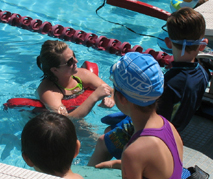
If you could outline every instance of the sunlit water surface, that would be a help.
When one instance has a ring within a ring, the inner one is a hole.
[[[29,112],[30,108],[26,108],[25,111],[19,108],[3,111],[3,105],[8,99],[18,97],[25,97],[34,98],[34,92],[39,84],[42,73],[36,64],[36,58],[44,41],[49,39],[54,40],[54,38],[8,25],[0,22],[0,44],[1,48],[0,53],[0,83],[1,87],[0,94],[0,162],[3,163],[25,168],[28,168],[23,160],[21,155],[20,138],[23,127],[29,119]],[[157,51],[160,51],[156,38],[144,37],[133,33],[121,26],[106,22],[96,15],[95,10],[104,2],[101,0],[74,0],[70,1],[64,0],[57,1],[51,0],[45,2],[38,0],[0,0],[0,6],[2,11],[9,11],[13,13],[17,13],[23,16],[27,16],[44,21],[48,21],[53,25],[59,24],[65,27],[71,27],[77,30],[81,30],[94,33],[99,36],[105,36],[108,38],[118,39],[122,42],[129,42],[132,46],[137,45],[143,46],[144,50],[148,48],[152,48]],[[96,142],[98,136],[102,134],[106,126],[100,120],[104,115],[119,111],[116,107],[109,109],[100,108],[96,105],[87,117],[83,120],[75,121],[78,137],[81,142],[81,148],[80,153],[73,164],[82,165],[86,165],[94,149]],[[162,31],[161,26],[165,24],[165,21],[124,9],[112,6],[106,4],[99,12],[100,16],[106,19],[124,24],[138,33],[148,34],[158,36]],[[110,66],[118,60],[120,57],[103,51],[100,51],[80,45],[69,42],[66,43],[74,50],[77,56],[79,68],[85,60],[97,63],[99,67],[99,76],[112,87],[112,83],[109,80],[109,72]],[[167,0],[145,0],[144,2],[157,6],[170,12],[169,3]]]

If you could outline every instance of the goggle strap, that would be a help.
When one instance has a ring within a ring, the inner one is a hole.
[[[180,44],[183,46],[182,49],[181,55],[182,57],[185,53],[185,50],[186,46],[199,45],[207,45],[207,43],[206,42],[202,42],[204,38],[203,39],[195,40],[185,40],[187,39],[181,40],[174,40],[170,39],[173,43]]]

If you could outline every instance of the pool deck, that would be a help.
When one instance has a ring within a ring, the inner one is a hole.
[[[213,119],[211,120],[200,116],[194,115],[194,116],[189,125],[181,132],[181,136],[183,140],[184,146],[184,155],[183,166],[187,168],[193,166],[197,165],[198,166],[210,175],[210,178],[213,178],[213,129]]]
[[[199,12],[204,16],[206,23],[206,29],[205,36],[211,41],[213,41],[213,20],[212,22],[213,13],[212,9],[213,5],[213,1],[212,0],[208,0],[208,1],[196,8],[195,10]]]

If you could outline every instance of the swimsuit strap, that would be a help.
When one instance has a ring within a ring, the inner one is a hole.
[[[72,76],[72,78],[76,80],[78,83],[75,87],[71,88],[66,88],[62,86],[56,82],[57,86],[58,86],[66,90],[71,91],[77,88],[80,88],[81,91],[83,88],[82,80],[78,77],[76,76]]]

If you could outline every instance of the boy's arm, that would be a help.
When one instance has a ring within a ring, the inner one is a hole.
[[[167,86],[165,86],[164,91],[162,95],[159,99],[158,103],[157,112],[159,114],[166,118],[166,119],[170,121],[172,118],[173,108],[174,104],[178,102],[179,101],[175,101],[176,98],[177,100],[177,95],[175,94],[173,90],[172,90]]]

